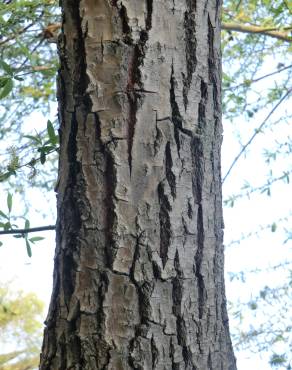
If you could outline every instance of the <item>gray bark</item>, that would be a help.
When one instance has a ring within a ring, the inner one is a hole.
[[[223,274],[223,232],[220,167],[221,125],[221,107],[220,2],[215,0],[83,0],[79,1],[62,0],[63,26],[59,42],[60,66],[58,89],[61,147],[57,196],[58,218],[53,291],[45,330],[40,369],[111,369],[236,370],[229,333]]]

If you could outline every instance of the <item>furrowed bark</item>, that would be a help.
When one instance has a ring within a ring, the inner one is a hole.
[[[112,369],[235,370],[236,366],[230,340],[224,288],[222,230],[221,179],[220,175],[221,115],[220,3],[216,1],[198,1],[190,0],[170,1],[148,0],[142,1],[62,0],[63,20],[59,49],[61,64],[58,87],[61,147],[57,193],[58,205],[57,236],[53,291],[45,330],[40,369]]]

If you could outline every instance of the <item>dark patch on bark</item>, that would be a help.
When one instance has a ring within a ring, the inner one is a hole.
[[[194,30],[196,29],[195,16],[196,5],[196,1],[187,1],[187,10],[184,15],[185,44],[186,62],[186,75],[182,73],[183,79],[183,99],[185,110],[187,109],[188,103],[188,95],[189,91],[192,81],[192,77],[197,65],[196,50],[197,43]]]
[[[187,214],[189,219],[192,219],[193,215],[193,210],[192,206],[190,202],[190,198],[188,201],[188,205]]]
[[[174,126],[174,136],[177,148],[178,154],[180,157],[180,145],[179,128],[182,128],[182,119],[175,96],[175,87],[176,83],[174,75],[174,69],[172,64],[170,83],[170,104],[172,112],[171,111],[171,116],[172,122]]]
[[[175,96],[176,82],[174,75],[173,63],[171,66],[170,85],[169,96],[171,111],[171,120],[173,124],[174,134],[174,139],[176,144],[178,156],[180,157],[180,132],[187,136],[192,138],[193,136],[193,132],[184,128],[183,127],[183,119],[179,110],[176,100]]]
[[[168,251],[170,244],[172,234],[171,229],[170,215],[171,207],[167,196],[164,191],[164,187],[161,182],[158,186],[158,197],[160,208],[159,214],[160,228],[160,256],[162,260],[163,267],[165,267],[168,257]]]
[[[204,245],[204,235],[203,216],[203,212],[201,204],[200,204],[198,209],[197,228],[197,251],[195,257],[195,274],[197,278],[198,300],[198,307],[199,319],[202,319],[204,311],[205,303],[205,285],[203,277],[201,273]]]
[[[188,8],[189,9],[195,12],[197,8],[197,0],[186,0],[186,4]]]
[[[198,125],[200,132],[202,132],[206,125],[206,107],[208,96],[207,84],[201,78],[201,83],[200,87],[201,97],[198,107]]]
[[[153,0],[146,0],[146,18],[145,23],[146,27],[146,31],[149,31],[151,29],[152,25],[152,21],[153,5]]]
[[[153,275],[156,280],[161,279],[161,269],[159,265],[158,265],[156,261],[152,261],[152,265]]]
[[[177,275],[179,278],[183,278],[184,274],[183,275],[183,270],[180,263],[178,250],[176,250],[174,261],[174,267],[176,271]]]
[[[172,157],[171,153],[170,142],[167,142],[165,150],[165,160],[166,174],[166,178],[170,187],[171,191],[171,196],[172,194],[173,199],[176,198],[176,179],[174,174],[172,171],[173,164]]]
[[[67,10],[70,15],[70,17],[74,24],[78,34],[78,38],[73,40],[73,48],[72,52],[74,53],[74,70],[71,71],[71,77],[73,81],[73,95],[77,106],[79,105],[83,105],[87,107],[87,111],[91,111],[92,103],[89,95],[86,91],[89,82],[89,78],[86,72],[86,61],[85,42],[84,44],[85,37],[84,37],[81,25],[81,20],[79,10],[79,6],[76,6],[75,2],[67,1]]]
[[[131,176],[132,170],[132,151],[134,138],[136,122],[137,122],[137,112],[138,106],[137,97],[135,93],[133,92],[129,92],[127,93],[129,106],[128,123],[128,131],[127,135],[128,149],[128,158],[129,170]]]
[[[172,289],[173,309],[173,313],[177,318],[180,314],[181,306],[183,291],[183,287],[181,278],[177,277],[175,277],[172,282]]]
[[[177,105],[175,94],[176,85],[176,81],[174,76],[174,72],[173,63],[171,67],[170,88],[170,96],[171,116],[171,120],[173,124],[174,128],[174,138],[176,143],[178,155],[180,158],[180,149],[181,145],[180,140],[180,132],[192,138],[194,134],[190,130],[183,128],[183,119],[179,110],[178,103]]]
[[[217,73],[217,69],[215,57],[214,46],[214,29],[211,22],[209,15],[208,16],[208,42],[209,48],[208,59],[209,81],[213,86],[213,101],[215,113],[219,111],[220,102],[218,100],[218,90],[217,77],[216,79]]]
[[[193,167],[194,174],[192,178],[192,191],[195,203],[200,204],[202,197],[202,185],[204,169],[203,166],[203,147],[202,142],[198,138],[194,138],[191,145],[192,169]]]
[[[129,25],[129,19],[127,15],[127,11],[125,6],[122,4],[119,10],[119,13],[122,25],[122,31],[124,35],[124,42],[127,43],[131,44],[132,43],[131,34],[131,29]]]

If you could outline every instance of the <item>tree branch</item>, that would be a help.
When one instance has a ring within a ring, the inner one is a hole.
[[[25,234],[34,232],[47,231],[51,230],[55,230],[56,226],[54,225],[50,225],[46,226],[32,228],[22,229],[13,229],[4,231],[0,231],[0,235],[15,234]]]
[[[261,80],[279,73],[292,67],[292,64],[289,65],[284,67],[276,70],[277,71],[272,72],[257,78],[256,79],[246,80],[243,82],[235,86],[231,86],[225,89],[223,89],[223,92],[233,90],[238,88],[242,86],[248,86]]]
[[[259,34],[269,36],[287,42],[292,42],[292,36],[289,36],[289,33],[291,33],[292,27],[285,27],[282,32],[276,28],[270,28],[252,25],[233,23],[232,22],[228,23],[223,22],[222,25],[222,29],[225,30],[240,32],[245,33],[255,34]]]
[[[287,92],[278,102],[269,113],[263,121],[258,127],[255,131],[254,133],[248,141],[242,148],[237,156],[236,156],[228,170],[222,181],[222,185],[224,183],[226,179],[229,175],[232,169],[246,149],[252,142],[256,136],[261,130],[271,116],[281,104],[289,95],[292,91],[292,88],[287,91]]]

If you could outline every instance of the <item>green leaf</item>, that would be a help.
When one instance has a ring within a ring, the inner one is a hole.
[[[273,223],[271,226],[271,232],[275,232],[277,227],[276,223]]]
[[[0,240],[0,248],[3,244]]]
[[[7,198],[7,205],[9,212],[10,213],[12,209],[12,194],[10,193],[8,193]]]
[[[7,218],[5,219],[9,220],[9,218],[5,213],[0,210],[0,217]]]
[[[16,76],[14,76],[14,79],[18,81],[24,81],[24,79],[20,77]]]
[[[27,253],[30,258],[32,256],[32,252],[30,244],[28,240],[26,239],[25,238]]]
[[[39,136],[25,135],[22,137],[27,138],[37,143],[38,144],[42,145],[42,141]]]
[[[58,142],[58,137],[55,133],[55,131],[52,123],[49,119],[47,122],[47,130],[50,141],[51,144],[55,146]]]
[[[1,76],[0,79],[0,88],[3,88],[6,84],[7,82],[10,78],[11,77]]]
[[[0,60],[0,66],[9,76],[13,76],[13,69],[5,62]]]
[[[4,226],[4,231],[6,231],[10,229],[11,229],[11,223],[10,222],[6,222]]]
[[[28,240],[33,243],[34,243],[38,241],[40,241],[44,239],[44,237],[40,237],[36,236],[37,237],[33,237]]]
[[[13,87],[13,83],[12,79],[8,79],[4,86],[3,87],[0,93],[0,99],[2,99],[6,97],[11,92]]]
[[[17,234],[12,236],[15,238],[22,238],[25,236],[22,234]]]

